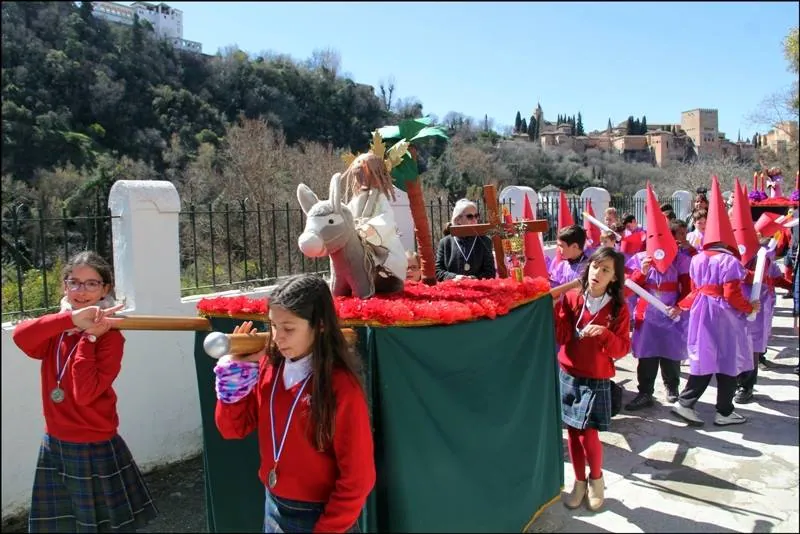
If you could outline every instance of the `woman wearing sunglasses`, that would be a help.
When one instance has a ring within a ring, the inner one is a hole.
[[[439,241],[436,257],[436,276],[438,281],[453,279],[457,280],[465,278],[487,279],[496,277],[496,270],[491,241],[487,236],[456,237],[452,235],[447,235]],[[450,223],[453,226],[477,224],[479,220],[477,205],[472,201],[465,199],[459,199],[454,207]]]

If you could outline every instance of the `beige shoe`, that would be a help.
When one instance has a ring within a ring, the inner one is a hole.
[[[563,495],[563,501],[565,506],[571,509],[576,509],[581,505],[585,498],[587,491],[587,481],[577,481],[576,479],[571,493]]]
[[[602,475],[599,479],[593,479],[589,478],[588,485],[587,505],[590,511],[598,511],[602,506],[604,502],[604,479]]]

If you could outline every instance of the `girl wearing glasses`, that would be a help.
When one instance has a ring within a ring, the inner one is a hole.
[[[28,356],[41,362],[42,397],[45,431],[38,457],[29,516],[29,532],[78,532],[133,531],[144,526],[158,514],[140,472],[125,442],[117,433],[119,421],[116,405],[117,397],[112,385],[120,371],[124,341],[121,331],[110,329],[113,320],[108,317],[123,307],[113,299],[113,277],[111,267],[96,253],[87,251],[77,254],[65,266],[63,278],[64,297],[61,303],[61,311],[19,323],[13,333],[14,342]]]
[[[486,236],[456,237],[452,235],[447,235],[439,241],[436,257],[436,276],[438,281],[453,279],[457,280],[467,278],[487,279],[496,277],[496,270],[491,240]],[[452,226],[478,224],[478,209],[475,203],[467,199],[459,199],[455,205],[450,222]]]

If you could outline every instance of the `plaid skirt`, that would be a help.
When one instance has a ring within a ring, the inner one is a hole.
[[[572,376],[559,367],[560,388],[562,405],[562,420],[566,425],[577,429],[594,428],[600,431],[609,430],[612,413],[611,379],[600,379],[578,378]]]
[[[275,496],[267,488],[266,493],[264,528],[264,533],[311,533],[324,510],[324,503],[291,500]],[[356,533],[360,531],[357,523],[346,532]]]
[[[77,443],[62,441],[45,434],[40,448],[34,481],[29,519],[29,532],[73,532],[84,533],[107,532],[135,532],[137,528],[143,527],[158,514],[142,476],[124,440],[118,435],[107,441],[87,443]]]

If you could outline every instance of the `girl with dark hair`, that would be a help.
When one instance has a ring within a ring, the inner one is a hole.
[[[120,371],[125,340],[120,331],[110,329],[114,320],[108,317],[123,307],[114,303],[114,283],[112,269],[104,259],[94,252],[86,251],[71,257],[63,271],[63,298],[60,312],[21,322],[14,330],[13,340],[27,356],[41,361],[42,393],[45,433],[39,452],[29,515],[29,532],[134,532],[145,525],[158,514],[141,474],[125,441],[118,434],[117,396],[112,386]]]
[[[623,293],[624,275],[624,256],[609,247],[602,247],[593,253],[580,279],[580,288],[568,291],[556,305],[554,311],[557,343],[561,345],[559,353],[562,419],[568,430],[568,448],[575,475],[575,484],[570,494],[564,496],[564,503],[568,508],[578,508],[586,498],[589,510],[598,511],[604,502],[604,483],[602,469],[603,453],[598,431],[609,430],[611,414],[611,379],[615,374],[614,361],[625,356],[630,351],[629,314]],[[591,468],[587,482],[586,463]]]
[[[322,278],[311,275],[300,275],[288,279],[275,288],[269,298],[270,343],[258,354],[223,356],[215,368],[218,401],[215,416],[216,425],[224,439],[242,439],[257,429],[261,454],[260,477],[266,488],[264,532],[357,532],[357,520],[375,481],[372,434],[358,358],[348,347],[339,325],[330,289]],[[234,329],[234,333],[255,333],[252,322],[246,321]]]

